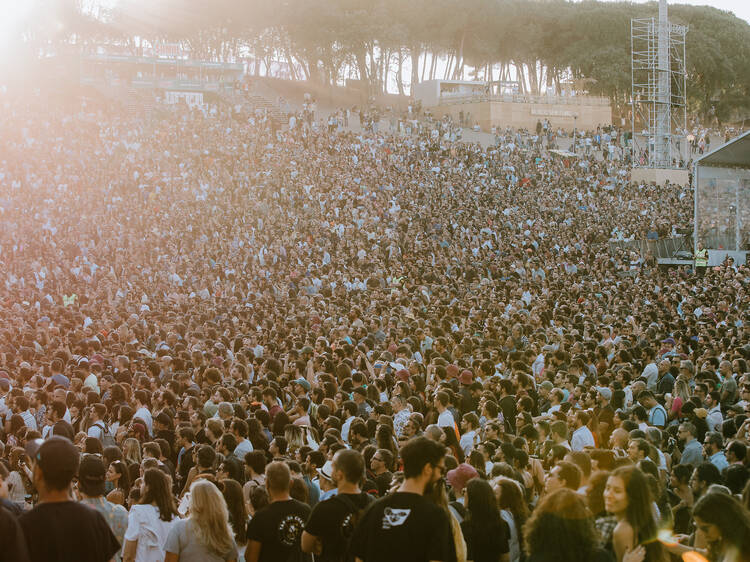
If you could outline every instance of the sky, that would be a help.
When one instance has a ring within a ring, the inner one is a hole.
[[[737,17],[741,18],[750,23],[750,0],[668,0],[668,4],[680,4],[703,5],[707,5],[722,10],[733,12]],[[647,0],[634,0],[635,2],[643,3]]]

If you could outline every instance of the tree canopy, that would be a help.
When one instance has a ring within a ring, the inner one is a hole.
[[[60,42],[61,35],[81,46],[107,41],[139,55],[146,44],[179,43],[195,58],[232,62],[250,56],[257,60],[283,62],[289,66],[292,78],[335,84],[349,77],[357,78],[373,93],[382,91],[395,82],[400,93],[407,93],[410,83],[431,78],[517,79],[523,92],[540,93],[570,81],[582,82],[592,94],[609,96],[616,106],[627,107],[630,95],[630,18],[657,17],[657,3],[542,0],[283,0],[272,2],[268,0],[121,0],[110,12],[85,12],[78,0],[58,0],[44,3],[39,19],[30,17],[23,36],[28,40],[41,41],[48,27],[50,12],[65,23],[56,27],[53,39]],[[704,6],[670,5],[670,20],[689,27],[687,39],[688,96],[692,111],[707,112],[712,106],[720,120],[750,110],[750,25],[732,14]]]

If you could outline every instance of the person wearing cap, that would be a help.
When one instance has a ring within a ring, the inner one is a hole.
[[[36,451],[31,450],[34,464],[33,480],[39,495],[39,502],[32,510],[22,515],[19,520],[25,536],[30,560],[34,562],[48,562],[74,560],[85,562],[104,562],[112,560],[120,549],[120,543],[103,516],[98,511],[72,500],[70,493],[70,486],[79,469],[79,453],[74,444],[64,437],[54,436],[41,444]]]
[[[461,524],[465,514],[464,497],[463,492],[467,483],[474,478],[480,477],[478,471],[471,465],[467,463],[461,463],[456,468],[449,471],[446,475],[446,480],[453,490],[457,499],[451,506],[451,510]]]
[[[332,461],[328,460],[322,466],[315,469],[317,473],[317,478],[313,481],[313,485],[319,489],[319,495],[315,502],[311,501],[309,503],[313,508],[321,501],[329,499],[333,497],[337,494],[337,487],[333,480],[333,466]]]
[[[317,562],[344,560],[348,552],[350,539],[356,524],[355,518],[373,501],[373,497],[361,491],[360,483],[364,477],[365,470],[364,459],[359,452],[351,450],[340,450],[335,454],[330,466],[330,478],[337,493],[314,506],[305,526],[301,541],[302,552],[315,554]],[[326,471],[328,463],[321,470]]]
[[[107,501],[104,496],[105,490],[106,472],[103,460],[99,457],[94,455],[84,455],[80,463],[78,474],[78,491],[80,498],[80,503],[90,506],[102,514],[119,543],[123,544],[128,522],[128,513],[125,507]],[[117,562],[121,560],[120,551],[114,556]]]

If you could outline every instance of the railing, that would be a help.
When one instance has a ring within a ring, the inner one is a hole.
[[[471,93],[473,94],[459,93],[454,94],[448,93],[442,93],[439,99],[441,103],[466,103],[482,101],[489,101],[515,103],[551,104],[562,105],[576,105],[574,106],[586,105],[609,106],[611,101],[606,97],[586,96],[541,96],[517,94],[507,94],[499,95],[480,93]]]

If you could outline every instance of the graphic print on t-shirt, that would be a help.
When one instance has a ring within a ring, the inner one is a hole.
[[[296,515],[286,515],[280,522],[278,528],[278,538],[281,543],[287,546],[293,546],[299,543],[301,535],[305,522],[302,518]]]
[[[382,523],[382,529],[388,529],[402,525],[407,519],[412,509],[398,509],[386,507],[384,511],[384,515]]]

